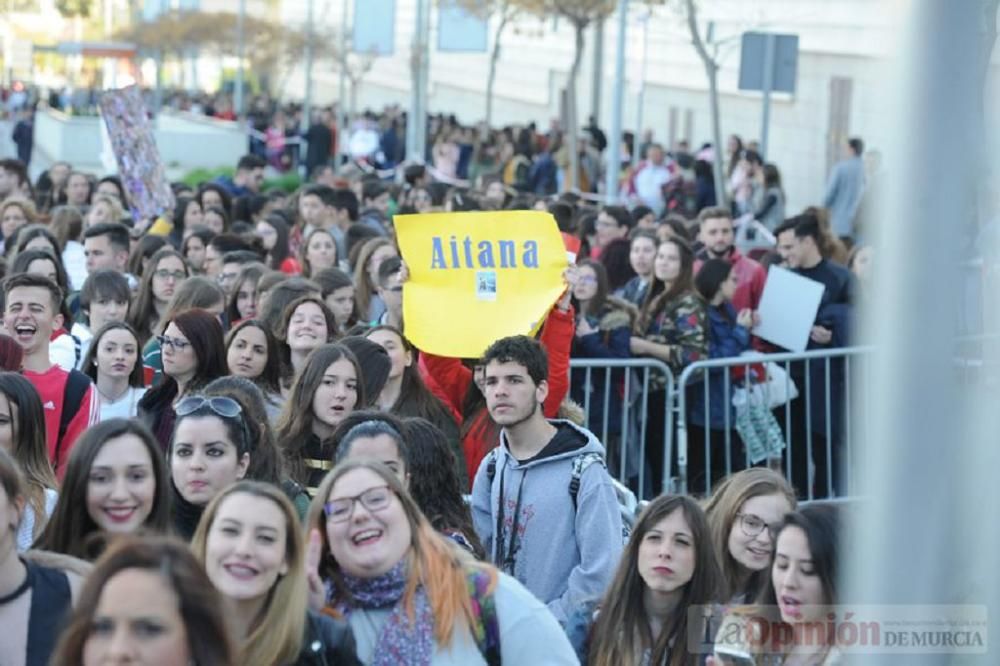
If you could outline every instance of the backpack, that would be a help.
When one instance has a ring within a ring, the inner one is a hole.
[[[590,465],[598,463],[607,470],[604,456],[596,452],[589,452],[576,455],[572,461],[571,473],[568,489],[575,513],[578,507],[578,496],[580,488],[582,475]],[[623,544],[628,542],[638,509],[638,503],[633,492],[612,478],[622,522]],[[497,448],[493,448],[487,456],[487,476],[491,489],[496,474]]]
[[[53,464],[54,469],[60,466],[60,455],[66,433],[71,422],[92,383],[90,378],[76,369],[69,371],[64,389],[63,400],[61,410],[59,428]]]

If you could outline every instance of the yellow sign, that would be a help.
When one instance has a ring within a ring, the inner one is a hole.
[[[536,211],[503,211],[449,213],[395,216],[394,221],[400,251],[409,271],[409,279],[404,288],[403,309],[406,336],[419,348],[437,355],[464,358],[478,358],[493,341],[506,336],[531,333],[536,330],[565,288],[562,275],[568,264],[565,247],[554,219],[550,214]]]

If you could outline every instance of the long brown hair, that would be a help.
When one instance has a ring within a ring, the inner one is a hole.
[[[49,458],[45,432],[43,407],[36,389],[25,377],[12,372],[0,372],[0,391],[11,406],[17,406],[17,415],[11,414],[13,447],[11,455],[20,467],[25,486],[25,496],[35,515],[35,535],[40,534],[46,523],[46,489],[58,489],[58,484]]]
[[[179,614],[183,621],[192,663],[228,666],[235,664],[232,643],[222,611],[221,597],[186,544],[175,539],[162,537],[147,537],[142,539],[127,537],[115,543],[98,561],[84,584],[77,604],[50,663],[56,666],[75,666],[82,663],[83,650],[92,632],[92,622],[105,587],[111,578],[125,570],[136,569],[159,575],[167,587],[176,595]]]
[[[475,561],[471,555],[451,543],[435,531],[395,474],[380,462],[353,459],[340,463],[325,477],[310,505],[306,523],[307,530],[318,529],[321,535],[322,547],[320,574],[332,584],[334,601],[345,600],[349,596],[340,576],[340,567],[332,555],[327,533],[324,506],[337,482],[347,474],[358,469],[366,469],[379,476],[399,500],[410,525],[411,541],[409,554],[408,578],[402,599],[403,606],[412,622],[414,614],[414,599],[417,588],[423,586],[428,596],[434,619],[434,635],[437,645],[444,647],[449,645],[457,624],[463,621],[471,628],[475,626],[476,620],[468,588],[468,573],[475,570],[486,571],[491,578],[487,593],[492,593],[497,583],[497,572],[492,566]]]
[[[647,331],[650,324],[667,304],[688,293],[694,293],[694,266],[695,256],[690,246],[680,238],[672,237],[659,244],[657,251],[664,245],[671,244],[677,248],[681,260],[680,273],[668,289],[664,281],[654,275],[652,281],[642,305],[642,313],[638,322],[639,328],[636,333],[642,335]]]
[[[207,506],[192,539],[191,550],[202,565],[205,565],[208,535],[222,503],[231,497],[242,494],[269,500],[279,509],[285,521],[285,562],[288,572],[279,578],[268,593],[265,605],[250,627],[249,633],[238,649],[239,664],[279,664],[294,663],[299,654],[305,629],[308,597],[305,569],[303,537],[295,508],[282,492],[271,484],[254,481],[239,481],[219,493]]]
[[[396,336],[405,350],[411,354],[411,363],[404,368],[400,386],[400,392],[396,401],[388,411],[401,417],[423,417],[445,431],[454,430],[457,434],[458,426],[453,415],[441,400],[426,386],[419,372],[417,350],[399,330],[389,325],[379,325],[365,332],[364,337],[369,339],[374,332],[387,331]]]
[[[779,494],[785,497],[794,511],[796,504],[796,497],[793,489],[781,474],[765,467],[752,467],[731,475],[717,488],[705,505],[712,541],[718,556],[721,569],[720,599],[725,602],[746,591],[748,601],[752,601],[766,585],[769,578],[769,569],[751,573],[747,580],[743,567],[731,555],[728,545],[730,533],[744,502],[754,497]]]
[[[307,481],[307,471],[304,461],[304,449],[313,434],[313,397],[323,378],[325,372],[330,365],[342,359],[346,360],[354,366],[357,380],[357,406],[365,404],[364,386],[360,366],[354,354],[345,346],[338,344],[327,344],[319,347],[310,353],[303,369],[297,376],[276,427],[276,437],[283,459],[285,472],[296,482],[305,485]]]
[[[162,534],[166,532],[170,514],[170,497],[167,467],[158,443],[150,431],[136,420],[112,419],[94,425],[84,432],[71,451],[58,501],[46,528],[35,544],[35,548],[69,555],[89,561],[104,544],[97,536],[100,529],[91,516],[87,506],[87,492],[94,460],[108,441],[127,435],[133,435],[139,439],[150,457],[152,473],[156,486],[150,513],[141,528],[143,534]]]
[[[169,257],[174,257],[180,260],[188,277],[191,275],[190,267],[182,254],[171,247],[163,247],[156,251],[150,259],[146,269],[143,274],[136,296],[129,311],[127,318],[128,323],[136,330],[140,337],[140,347],[144,346],[157,327],[157,314],[152,285],[154,274],[160,262]],[[184,282],[177,285],[178,294]],[[176,300],[176,294],[170,303]]]
[[[692,606],[706,606],[717,601],[718,566],[704,513],[695,501],[687,496],[663,495],[652,501],[640,515],[612,582],[605,595],[592,634],[589,663],[595,666],[615,666],[641,663],[644,650],[651,650],[650,664],[662,664],[669,653],[671,666],[701,664],[701,655],[688,650],[689,610]],[[682,511],[686,522],[692,533],[695,556],[695,568],[691,579],[684,587],[682,597],[668,625],[664,626],[654,642],[644,604],[645,585],[638,568],[639,549],[648,532],[676,510]]]
[[[597,289],[595,294],[591,300],[587,303],[585,308],[581,305],[574,296],[573,301],[578,313],[587,316],[599,316],[600,312],[607,300],[609,290],[608,281],[608,274],[604,265],[600,262],[590,259],[584,259],[577,262],[577,267],[588,267],[594,272],[597,285]]]

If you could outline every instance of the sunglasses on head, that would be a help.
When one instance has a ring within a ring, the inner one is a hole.
[[[178,402],[174,409],[177,416],[184,416],[189,415],[201,409],[207,405],[212,412],[221,417],[226,418],[234,418],[238,416],[242,413],[242,409],[238,402],[230,398],[222,396],[211,397],[201,396],[189,396]]]

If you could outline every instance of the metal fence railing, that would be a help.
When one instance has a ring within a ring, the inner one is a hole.
[[[851,456],[869,429],[866,405],[870,384],[867,361],[873,350],[869,346],[793,353],[766,354],[700,361],[687,366],[676,383],[678,491],[709,495],[714,483],[730,473],[763,462],[783,471],[806,500],[852,495]]]
[[[573,397],[584,410],[584,422],[606,446],[609,470],[624,485],[632,489],[641,500],[659,494],[663,481],[671,478],[671,462],[673,446],[673,404],[675,392],[674,375],[663,361],[646,358],[630,359],[572,359],[571,364],[570,383]]]

